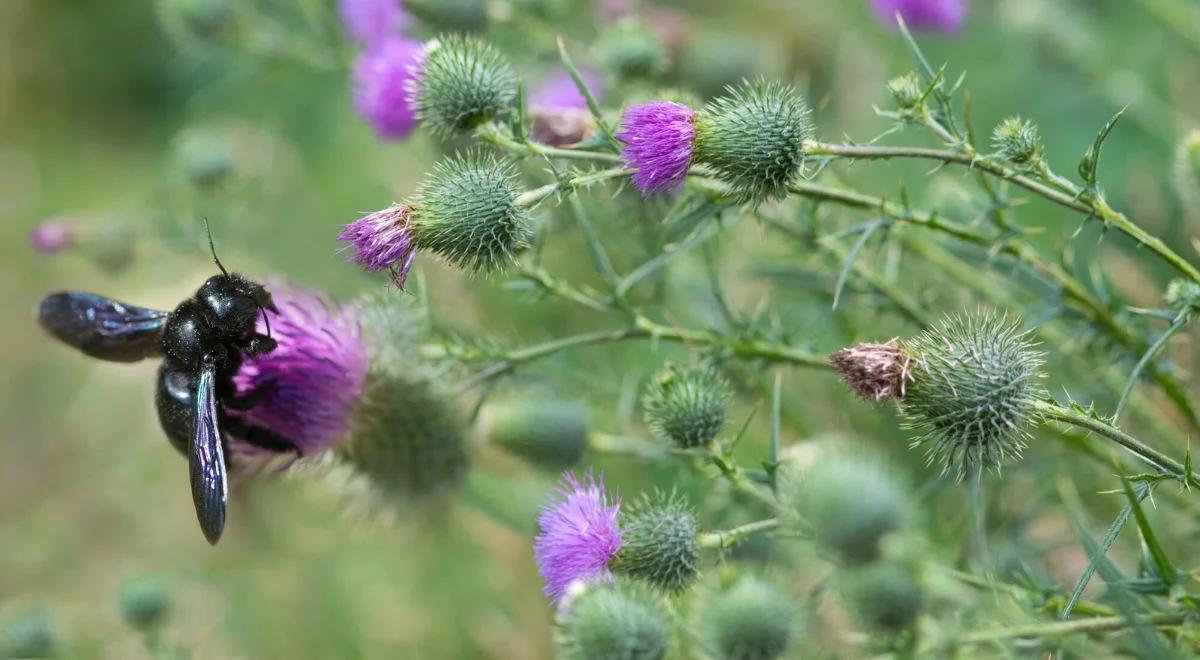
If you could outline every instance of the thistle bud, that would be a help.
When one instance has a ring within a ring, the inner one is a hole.
[[[60,645],[59,634],[54,619],[49,613],[38,610],[31,610],[17,615],[5,622],[0,632],[0,657],[13,658],[45,658],[57,655]]]
[[[586,408],[578,403],[554,400],[542,400],[523,396],[491,407],[486,414],[485,426],[487,442],[504,449],[541,467],[559,471],[573,466],[581,459],[587,446],[588,422]]]
[[[999,155],[1005,160],[1020,166],[1034,166],[1042,160],[1044,148],[1036,125],[1030,121],[1024,121],[1019,117],[1014,116],[1004,120],[993,130],[993,143]]]
[[[480,125],[502,116],[508,112],[516,96],[517,76],[509,62],[491,45],[477,38],[451,34],[428,44],[421,64],[420,81],[412,86],[412,104],[421,120],[432,133],[444,137],[450,137],[473,129]]]
[[[154,629],[165,619],[169,611],[170,603],[169,595],[164,585],[152,577],[142,576],[128,579],[120,586],[117,596],[118,604],[123,619],[130,625],[142,631]]]
[[[915,73],[910,72],[905,75],[893,78],[887,83],[888,92],[897,107],[903,110],[911,110],[916,108],[923,102],[924,94],[920,80]]]
[[[1200,218],[1200,130],[1192,132],[1180,145],[1176,154],[1173,181],[1176,193],[1180,201],[1185,206],[1185,212],[1194,218]]]
[[[742,575],[731,585],[707,598],[701,608],[701,629],[710,646],[719,653],[717,657],[729,660],[769,660],[786,656],[801,628],[802,611],[792,599],[774,584],[752,575]]]
[[[488,18],[486,0],[403,0],[404,9],[428,24],[440,30],[463,32],[481,32],[486,29]]]
[[[811,134],[812,128],[806,103],[792,86],[760,80],[729,88],[726,96],[715,99],[696,118],[695,160],[714,168],[717,176],[731,185],[735,193],[744,199],[759,202],[786,196],[788,187],[802,172],[804,161],[804,142]]]
[[[887,632],[896,632],[908,629],[916,620],[924,606],[925,594],[912,567],[903,562],[890,561],[846,573],[841,576],[840,591],[847,607],[861,625],[869,629]]]
[[[669,649],[671,633],[667,616],[645,590],[632,583],[618,582],[590,587],[572,599],[567,607],[561,611],[558,626],[558,641],[562,657],[567,660],[659,660],[665,657]]]
[[[235,169],[233,152],[227,140],[216,132],[202,129],[192,129],[183,132],[176,138],[174,146],[176,160],[179,168],[190,183],[197,188],[207,190],[218,186],[230,178]]]
[[[1173,280],[1169,283],[1164,296],[1165,303],[1177,314],[1195,314],[1200,311],[1200,284],[1180,278]]]
[[[876,403],[904,396],[910,358],[900,349],[897,338],[882,344],[863,343],[839,350],[830,357],[830,363],[853,392],[865,401]]]
[[[889,534],[901,528],[908,514],[907,494],[892,474],[870,459],[842,454],[821,455],[790,487],[787,494],[792,505],[812,529],[816,542],[848,564],[864,564],[875,560],[879,555],[882,540]]]
[[[725,423],[731,395],[729,384],[710,366],[683,367],[673,364],[668,364],[647,391],[643,402],[647,424],[658,437],[684,449],[707,445],[718,433]]]
[[[657,34],[647,26],[636,20],[622,20],[606,29],[599,38],[600,57],[605,69],[618,78],[623,79],[654,78],[665,72],[668,62],[667,49]]]
[[[910,377],[901,406],[908,427],[918,432],[913,445],[925,447],[930,462],[938,462],[946,472],[955,472],[959,478],[985,468],[997,467],[1020,456],[1031,426],[1037,422],[1035,403],[1041,392],[1037,383],[1042,357],[1015,320],[984,313],[949,318],[918,336],[903,342],[902,348],[911,358]]]
[[[645,498],[635,503],[622,517],[623,542],[614,569],[618,572],[644,581],[664,593],[676,594],[693,585],[699,570],[700,551],[697,541],[697,527],[693,512],[682,498],[673,494]]]
[[[458,268],[474,272],[488,272],[502,269],[515,260],[515,254],[529,246],[534,235],[532,222],[527,212],[516,204],[518,192],[513,164],[482,153],[477,152],[453,157],[434,166],[434,173],[423,185],[414,199],[414,212],[410,220],[416,233],[418,247],[439,255]]]

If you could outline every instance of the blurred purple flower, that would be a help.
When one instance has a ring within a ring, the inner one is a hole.
[[[371,50],[361,53],[354,67],[354,105],[358,112],[373,125],[378,136],[383,139],[403,139],[413,131],[416,121],[416,114],[411,102],[412,90],[420,76],[420,65],[424,52],[423,44],[416,40],[394,35]]]
[[[338,238],[347,244],[346,249],[353,249],[352,260],[360,265],[370,273],[386,269],[390,271],[393,281],[402,289],[416,254],[417,246],[414,232],[409,222],[412,207],[406,204],[394,204],[387,208],[367,215],[344,227]]]
[[[626,166],[635,170],[632,179],[636,187],[646,196],[661,190],[675,191],[681,187],[692,159],[695,136],[695,112],[686,105],[667,101],[658,101],[629,107],[625,112],[622,121],[623,131],[615,136],[626,145],[623,154]]]
[[[296,288],[274,287],[272,293],[278,313],[268,311],[270,333],[279,345],[266,355],[246,356],[233,379],[239,396],[257,392],[261,399],[247,411],[230,411],[249,424],[263,427],[295,442],[302,455],[310,455],[329,449],[349,432],[354,410],[362,394],[369,361],[358,318],[352,310],[329,304],[313,293]],[[257,331],[267,333],[267,325],[260,316]]]
[[[409,22],[409,17],[402,9],[400,0],[340,0],[339,11],[347,34],[365,48],[370,49],[384,42],[389,38],[398,34]]]
[[[602,480],[596,481],[589,473],[581,483],[572,473],[567,472],[538,517],[539,532],[535,541],[534,551],[540,574],[545,582],[544,593],[557,603],[566,595],[569,586],[577,580],[586,582],[610,580],[611,576],[608,566],[621,547],[622,539],[618,524],[619,502],[610,501]]]
[[[895,26],[897,12],[902,16],[907,26],[914,30],[934,30],[954,35],[961,29],[969,9],[967,0],[871,0],[871,10],[879,22],[887,26]]]
[[[69,249],[75,245],[78,237],[76,227],[69,222],[62,220],[49,220],[38,224],[31,229],[28,236],[29,245],[40,254],[48,256]]]
[[[586,100],[567,71],[557,71],[544,79],[530,94],[528,104],[532,121],[532,133],[535,140],[554,146],[562,146],[581,142],[596,125],[587,106]],[[593,98],[599,99],[603,92],[603,81],[597,72],[585,69],[580,71],[580,75]]]

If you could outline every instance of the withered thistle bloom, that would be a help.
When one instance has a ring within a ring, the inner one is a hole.
[[[403,288],[416,255],[417,247],[414,231],[410,224],[411,206],[406,204],[394,204],[387,208],[367,215],[345,226],[338,239],[348,244],[347,249],[354,250],[351,259],[369,272],[388,270],[397,287]]]
[[[589,474],[581,481],[568,471],[543,508],[538,520],[539,532],[536,538],[534,549],[539,571],[545,583],[544,593],[557,603],[566,595],[570,585],[577,581],[591,583],[611,580],[610,563],[622,546],[622,535],[618,526],[619,502],[612,500],[607,494],[602,480],[598,481]]]
[[[871,11],[880,23],[889,26],[896,25],[895,14],[900,14],[908,27],[914,30],[932,30],[954,35],[959,32],[969,11],[969,7],[966,0],[871,0]]]
[[[39,254],[49,256],[70,249],[76,245],[78,237],[77,228],[71,223],[64,220],[48,220],[34,226],[30,231],[28,237],[29,245]]]
[[[584,97],[567,71],[557,71],[546,78],[530,92],[527,102],[532,123],[532,136],[538,141],[557,147],[581,142],[596,125]],[[585,85],[594,98],[599,99],[603,90],[603,82],[599,75],[592,71],[584,69],[579,71]]]
[[[621,121],[623,129],[616,137],[626,145],[623,151],[625,166],[635,170],[631,181],[646,196],[659,191],[675,192],[681,187],[692,161],[695,138],[695,112],[686,105],[668,101],[657,101],[627,108]]]
[[[329,449],[349,432],[353,413],[361,398],[369,361],[358,318],[352,310],[334,305],[307,291],[278,287],[271,290],[278,312],[263,312],[269,317],[270,333],[279,345],[272,351],[260,356],[246,356],[234,377],[238,395],[256,394],[261,399],[249,410],[232,412],[247,423],[265,428],[294,442],[302,455],[310,455]],[[267,334],[267,324],[260,315],[257,332]],[[238,443],[233,448],[252,451]]]
[[[906,380],[910,377],[909,371],[910,359],[900,348],[897,337],[885,343],[862,343],[838,350],[830,358],[830,363],[853,392],[865,401],[877,403],[904,396]]]
[[[353,75],[354,88],[353,103],[358,113],[371,123],[380,138],[394,140],[406,138],[415,128],[417,113],[412,101],[412,90],[420,76],[420,66],[425,47],[418,41],[401,36],[391,36],[361,54],[355,64]]]

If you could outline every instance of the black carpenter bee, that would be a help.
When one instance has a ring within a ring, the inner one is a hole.
[[[270,333],[267,311],[277,312],[269,292],[263,286],[236,273],[227,272],[213,251],[213,260],[222,273],[209,278],[193,296],[180,303],[172,312],[140,308],[87,292],[71,291],[52,294],[41,302],[38,312],[40,325],[56,338],[92,357],[114,362],[133,362],[152,357],[161,357],[155,400],[160,423],[172,445],[189,458],[192,496],[200,527],[210,544],[216,544],[223,530],[228,487],[224,445],[226,435],[271,451],[299,453],[294,443],[265,428],[250,425],[227,411],[251,409],[264,394],[264,388],[238,396],[233,379],[244,357],[267,354],[277,346]],[[267,331],[266,335],[256,332],[257,315],[262,313]]]

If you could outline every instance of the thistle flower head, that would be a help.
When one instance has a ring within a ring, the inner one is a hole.
[[[386,38],[358,56],[353,72],[354,88],[353,100],[355,108],[361,116],[370,122],[381,139],[400,140],[411,134],[416,124],[417,112],[410,97],[412,88],[418,83],[421,72],[420,64],[425,52],[421,42],[394,34]]]
[[[993,131],[993,142],[1000,156],[1006,160],[1018,165],[1034,165],[1043,158],[1044,148],[1037,127],[1033,122],[1014,116],[1003,120]]]
[[[238,395],[258,398],[257,403],[246,411],[233,411],[247,424],[263,427],[293,442],[301,454],[310,455],[328,449],[345,436],[350,429],[352,415],[361,398],[369,361],[357,316],[352,310],[327,303],[311,292],[278,286],[271,291],[278,312],[263,310],[269,319],[270,333],[278,345],[273,351],[262,355],[247,355],[233,378]],[[257,331],[266,335],[267,323],[260,315]]]
[[[423,22],[440,30],[463,32],[483,32],[488,25],[487,4],[484,0],[405,0],[405,8]]]
[[[862,343],[838,350],[830,358],[830,363],[853,392],[865,401],[875,403],[904,396],[905,383],[909,376],[910,358],[901,351],[897,338],[884,343]]]
[[[566,660],[660,660],[666,656],[670,646],[670,627],[665,613],[649,594],[635,584],[618,581],[614,584],[592,586],[573,600],[560,617],[558,635],[561,656]]]
[[[903,490],[891,473],[870,459],[841,453],[822,456],[802,473],[799,479],[789,487],[788,497],[792,505],[810,525],[818,543],[848,564],[864,564],[879,557],[880,545],[885,536],[901,528],[908,514],[907,499]]]
[[[544,593],[557,603],[567,594],[569,585],[577,581],[591,583],[611,580],[609,565],[622,545],[622,535],[618,526],[619,502],[613,501],[606,492],[602,479],[598,481],[589,474],[581,482],[570,472],[563,474],[563,480],[551,495],[538,518],[539,533],[536,538],[534,549],[539,571],[545,583]]]
[[[749,201],[759,202],[785,196],[789,185],[802,173],[804,161],[804,142],[813,133],[807,105],[793,86],[760,80],[744,82],[727,90],[727,94],[710,102],[696,120],[696,161],[712,166],[718,177],[731,185],[736,194]]]
[[[664,593],[673,594],[681,592],[693,584],[699,573],[700,552],[697,540],[697,524],[691,507],[679,496],[658,494],[638,501],[622,515],[622,545],[613,569],[619,573],[644,581]]]
[[[912,566],[900,561],[888,561],[844,573],[839,586],[842,596],[848,608],[861,625],[869,629],[892,632],[908,629],[916,620],[924,606],[925,594]]]
[[[157,579],[147,576],[137,576],[125,580],[120,586],[117,594],[118,606],[125,621],[130,625],[141,630],[151,630],[161,624],[168,614],[170,607],[170,598],[165,586]]]
[[[1019,457],[1028,436],[1028,427],[1037,421],[1034,405],[1041,391],[1037,383],[1042,355],[1014,320],[987,312],[948,318],[940,325],[904,342],[903,349],[912,359],[906,395],[900,405],[908,427],[918,432],[913,445],[925,447],[930,462],[939,462],[944,471],[955,472],[959,477],[986,468],[992,468]]]
[[[603,31],[597,44],[605,70],[621,79],[653,78],[660,75],[666,70],[668,62],[668,51],[661,38],[651,28],[639,21],[631,19],[625,19],[613,24]]]
[[[412,209],[408,204],[394,204],[387,208],[367,215],[345,226],[338,238],[347,244],[346,248],[353,250],[352,260],[370,272],[388,269],[397,287],[403,288],[417,251],[416,236],[410,224]]]
[[[719,652],[719,657],[731,660],[769,660],[785,656],[801,628],[799,620],[803,612],[793,599],[772,583],[756,576],[746,574],[739,577],[730,585],[706,598],[701,610],[701,629],[710,646]]]
[[[706,445],[715,437],[726,421],[731,394],[729,385],[712,366],[702,365],[683,367],[669,363],[648,389],[643,400],[647,424],[657,436],[683,449]]]
[[[924,94],[924,90],[920,80],[914,72],[910,72],[904,75],[893,78],[887,82],[888,93],[899,108],[906,110],[916,108],[922,101]]]
[[[896,15],[900,14],[909,28],[915,30],[931,30],[951,34],[959,33],[969,10],[966,0],[871,0],[871,11],[880,23],[889,26],[896,26]]]
[[[516,73],[505,57],[489,44],[477,38],[451,34],[428,44],[422,61],[420,82],[411,86],[411,103],[428,129],[436,135],[448,137],[471,130],[508,112],[516,96],[517,82]]]
[[[527,212],[516,204],[518,190],[514,180],[515,172],[511,163],[478,151],[449,158],[434,166],[434,173],[423,185],[414,199],[411,222],[416,232],[418,246],[439,255],[458,268],[474,272],[490,272],[502,269],[514,261],[516,253],[529,246],[534,234],[531,220]]]
[[[368,49],[373,48],[399,33],[410,21],[402,8],[400,0],[339,0],[339,14],[347,34],[361,46]]]
[[[656,101],[626,108],[622,120],[622,130],[616,137],[624,144],[623,155],[626,167],[633,169],[632,181],[641,193],[646,196],[659,191],[676,192],[682,185],[692,160],[695,138],[695,112],[686,105],[668,101]]]
[[[53,219],[44,221],[34,226],[28,234],[28,241],[31,248],[36,252],[42,255],[47,256],[71,249],[76,245],[78,238],[78,232],[74,224],[69,221],[60,219]]]
[[[557,470],[569,468],[581,459],[587,445],[588,421],[586,407],[574,402],[521,397],[494,406],[487,411],[486,426],[487,441],[540,466]]]

